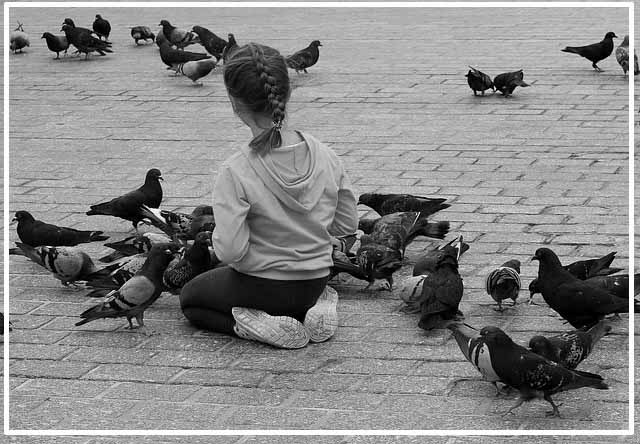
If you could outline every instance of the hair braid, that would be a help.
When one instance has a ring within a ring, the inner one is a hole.
[[[286,104],[289,97],[290,87],[287,69],[285,61],[278,51],[270,47],[254,43],[250,43],[237,50],[225,65],[224,77],[226,86],[230,95],[240,99],[250,107],[253,111],[270,115],[273,125],[254,138],[249,144],[252,149],[260,154],[267,152],[271,149],[281,146],[282,140],[281,133],[282,123],[286,115]]]

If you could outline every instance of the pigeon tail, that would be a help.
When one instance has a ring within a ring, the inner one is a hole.
[[[580,54],[579,48],[575,47],[566,47],[560,51],[570,53]]]
[[[571,370],[578,376],[573,384],[569,383],[565,389],[566,390],[573,388],[584,387],[589,387],[597,389],[604,390],[609,389],[609,386],[603,380],[602,376],[592,373],[583,371],[575,370]]]
[[[429,237],[440,239],[444,239],[444,238],[448,232],[451,224],[447,221],[441,221],[443,222],[431,223],[426,223],[420,231],[420,234]]]

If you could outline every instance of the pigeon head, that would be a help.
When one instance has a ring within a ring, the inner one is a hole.
[[[69,31],[74,28],[74,27],[67,24],[63,24],[61,30],[62,31],[66,33]]]
[[[316,47],[322,46],[322,45],[319,40],[315,40],[311,42],[310,46],[314,47],[318,48]]]
[[[402,261],[401,252],[395,249],[373,242],[368,235],[363,235],[360,240],[361,246],[358,252],[358,262],[362,270],[367,276],[370,281],[379,276],[385,276],[391,274],[402,267]]]
[[[480,331],[480,335],[488,344],[503,345],[507,345],[513,342],[509,336],[503,331],[499,328],[494,326],[484,326]]]
[[[541,265],[545,265],[556,268],[561,268],[562,266],[557,256],[553,251],[548,248],[538,248],[535,253],[531,260],[538,260]]]
[[[545,336],[538,335],[531,338],[529,342],[529,347],[533,352],[545,357],[552,355],[551,349],[551,345],[549,341]]]
[[[171,26],[170,22],[167,22],[169,21],[162,19],[164,20],[161,20],[158,26],[163,26],[164,28],[165,24],[167,26]]]
[[[191,32],[193,32],[197,34],[198,34],[204,29],[200,26],[197,25],[193,26]]]
[[[102,18],[100,14],[96,14],[95,18],[98,19],[100,19],[101,21]]]
[[[516,259],[513,259],[506,262],[501,266],[511,268],[515,270],[519,273],[520,273],[520,265],[521,265],[520,261]]]
[[[65,18],[63,22],[63,25],[67,25],[72,28],[76,27],[75,26],[75,24],[73,20],[69,18]]]
[[[46,38],[50,35],[52,35],[51,33],[47,32],[46,32],[42,34],[41,38]]]
[[[14,217],[13,219],[14,221],[23,222],[27,222],[35,220],[33,216],[28,212],[23,210],[21,210],[16,212]]]
[[[146,236],[142,236],[141,238],[137,238],[133,241],[133,245],[137,248],[139,253],[148,253],[151,249],[153,245],[152,244],[151,240]]]
[[[212,244],[211,237],[211,232],[203,231],[205,232],[199,232],[196,236],[194,242],[194,243],[201,244],[211,245]]]
[[[163,180],[162,176],[161,178],[161,173],[159,169],[153,168],[148,171],[146,175],[146,180]]]
[[[622,43],[619,45],[624,47],[624,46],[628,47],[629,45],[629,37],[630,36],[626,35],[625,36]]]
[[[235,39],[234,34],[230,33],[228,35],[228,43],[231,47],[231,45],[236,45],[237,43]]]
[[[607,39],[618,38],[614,32],[607,32],[604,38],[605,39]]]
[[[359,205],[361,204],[369,206],[382,202],[383,198],[384,197],[380,194],[372,193],[365,193],[360,195],[357,204]]]

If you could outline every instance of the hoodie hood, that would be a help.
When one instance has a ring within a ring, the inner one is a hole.
[[[283,205],[294,211],[304,213],[308,212],[317,205],[324,192],[324,187],[318,187],[316,183],[319,178],[323,176],[328,164],[327,160],[320,155],[319,143],[315,138],[298,132],[303,141],[295,145],[276,148],[263,156],[257,154],[247,146],[240,148],[247,158],[251,166],[267,187],[278,199]],[[300,172],[292,172],[295,168],[295,156],[300,156],[304,161],[304,166]],[[284,165],[292,163],[287,172],[280,164]]]

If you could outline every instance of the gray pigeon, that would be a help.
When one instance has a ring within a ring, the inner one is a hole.
[[[17,28],[11,32],[9,37],[10,43],[10,49],[15,53],[19,51],[22,52],[22,49],[30,46],[30,41],[28,36],[26,32],[24,32],[23,26],[20,22]]]
[[[69,45],[69,43],[64,35],[55,35],[49,32],[44,32],[41,38],[45,38],[47,46],[51,52],[56,52],[57,56],[55,59],[58,60],[59,58],[59,53],[63,50],[66,56]]]
[[[625,75],[626,75],[630,68],[629,55],[629,36],[625,35],[623,42],[617,47],[615,53],[616,59],[622,68]],[[634,75],[638,75],[640,72],[637,56],[634,51]]]
[[[206,59],[204,60],[192,61],[188,62],[178,65],[177,72],[187,77],[192,80],[193,84],[199,86],[203,86],[202,82],[198,83],[197,80],[209,74],[216,66],[216,62],[211,59]]]

